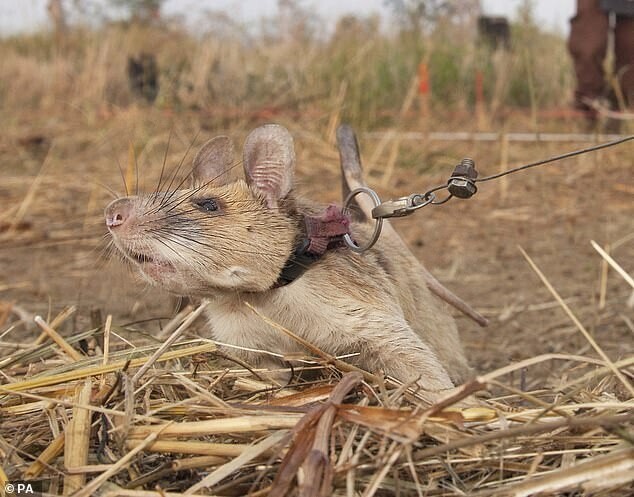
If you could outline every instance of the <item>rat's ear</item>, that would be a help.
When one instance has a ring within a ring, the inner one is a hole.
[[[244,152],[244,168],[248,184],[263,194],[269,207],[275,207],[280,199],[285,198],[291,190],[295,163],[295,155],[293,139],[287,129],[279,125],[268,124],[257,128],[250,133],[245,141]]]
[[[208,183],[216,185],[223,185],[231,181],[230,171],[234,163],[234,151],[233,144],[230,138],[226,136],[219,136],[210,140],[203,145],[194,158],[192,173],[194,187],[200,186]]]

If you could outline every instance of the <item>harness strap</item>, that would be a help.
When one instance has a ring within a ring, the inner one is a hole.
[[[350,219],[344,215],[341,209],[334,205],[329,205],[323,214],[316,216],[304,216],[304,221],[306,236],[299,241],[282,270],[273,288],[284,286],[294,281],[302,275],[313,263],[317,261],[329,250],[345,247],[343,236],[350,233]]]

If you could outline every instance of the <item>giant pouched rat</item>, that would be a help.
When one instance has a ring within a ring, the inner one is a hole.
[[[243,162],[246,180],[230,180],[234,149],[228,137],[218,137],[207,142],[197,154],[193,164],[193,184],[189,189],[119,198],[105,208],[106,224],[117,248],[139,269],[146,279],[172,293],[206,299],[211,336],[220,342],[287,355],[305,352],[301,345],[266,323],[244,304],[248,301],[257,310],[331,355],[356,354],[354,362],[371,371],[382,371],[406,383],[415,379],[424,390],[439,392],[465,380],[471,374],[458,337],[456,325],[445,304],[432,294],[412,266],[412,258],[392,236],[382,237],[372,249],[360,255],[341,244],[341,233],[349,231],[355,238],[366,239],[371,228],[365,223],[351,222],[334,206],[327,209],[297,197],[293,189],[295,156],[292,136],[279,125],[264,125],[252,131],[245,142]],[[270,355],[238,350],[244,360],[265,367],[276,365]]]

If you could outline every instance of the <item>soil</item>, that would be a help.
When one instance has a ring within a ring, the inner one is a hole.
[[[526,251],[610,358],[615,360],[634,353],[632,288],[612,270],[608,271],[605,305],[599,302],[602,260],[589,241],[611,246],[611,254],[629,274],[634,274],[634,210],[633,141],[608,150],[591,153],[479,185],[479,192],[470,200],[453,199],[444,205],[426,207],[409,217],[392,221],[414,252],[441,281],[491,320],[485,329],[456,313],[468,356],[476,370],[484,372],[524,358],[552,352],[596,356],[592,348],[528,264],[519,248]],[[120,259],[110,253],[102,212],[113,194],[124,194],[122,176],[132,191],[138,175],[141,190],[153,190],[158,181],[164,156],[167,170],[182,179],[194,154],[187,149],[195,142],[194,149],[214,134],[231,134],[239,144],[255,123],[238,123],[224,130],[197,113],[175,114],[153,109],[133,107],[88,115],[66,110],[39,116],[15,116],[0,138],[0,314],[0,320],[15,321],[1,310],[11,308],[48,317],[73,304],[79,310],[60,332],[67,335],[86,329],[96,315],[113,315],[114,323],[135,323],[141,331],[153,333],[175,313],[178,300],[140,282]],[[462,156],[473,156],[481,176],[588,145],[577,143],[511,143],[505,151],[499,143],[402,141],[395,169],[389,174],[389,147],[372,163],[379,140],[360,134],[360,145],[370,183],[383,199],[424,191],[445,181]],[[295,135],[298,154],[298,189],[304,195],[325,202],[340,202],[338,154],[319,125],[290,123],[280,119]],[[1,340],[24,343],[38,332],[29,324],[10,328]],[[545,362],[543,375],[530,375],[526,388],[534,388],[543,377],[558,378],[556,362]],[[457,125],[437,126],[441,129],[464,129]],[[560,131],[570,131],[563,122]]]

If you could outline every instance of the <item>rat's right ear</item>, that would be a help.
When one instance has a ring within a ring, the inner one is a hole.
[[[226,136],[219,136],[210,140],[204,144],[196,155],[193,161],[192,178],[193,176],[193,186],[196,187],[209,183],[217,186],[223,185],[231,181],[230,171],[234,164],[234,151],[233,144],[230,138]]]
[[[270,208],[276,207],[279,200],[285,198],[291,190],[295,163],[295,153],[293,139],[288,130],[280,125],[268,124],[257,128],[248,135],[244,147],[244,168],[248,184],[254,188],[266,198],[267,204]]]

